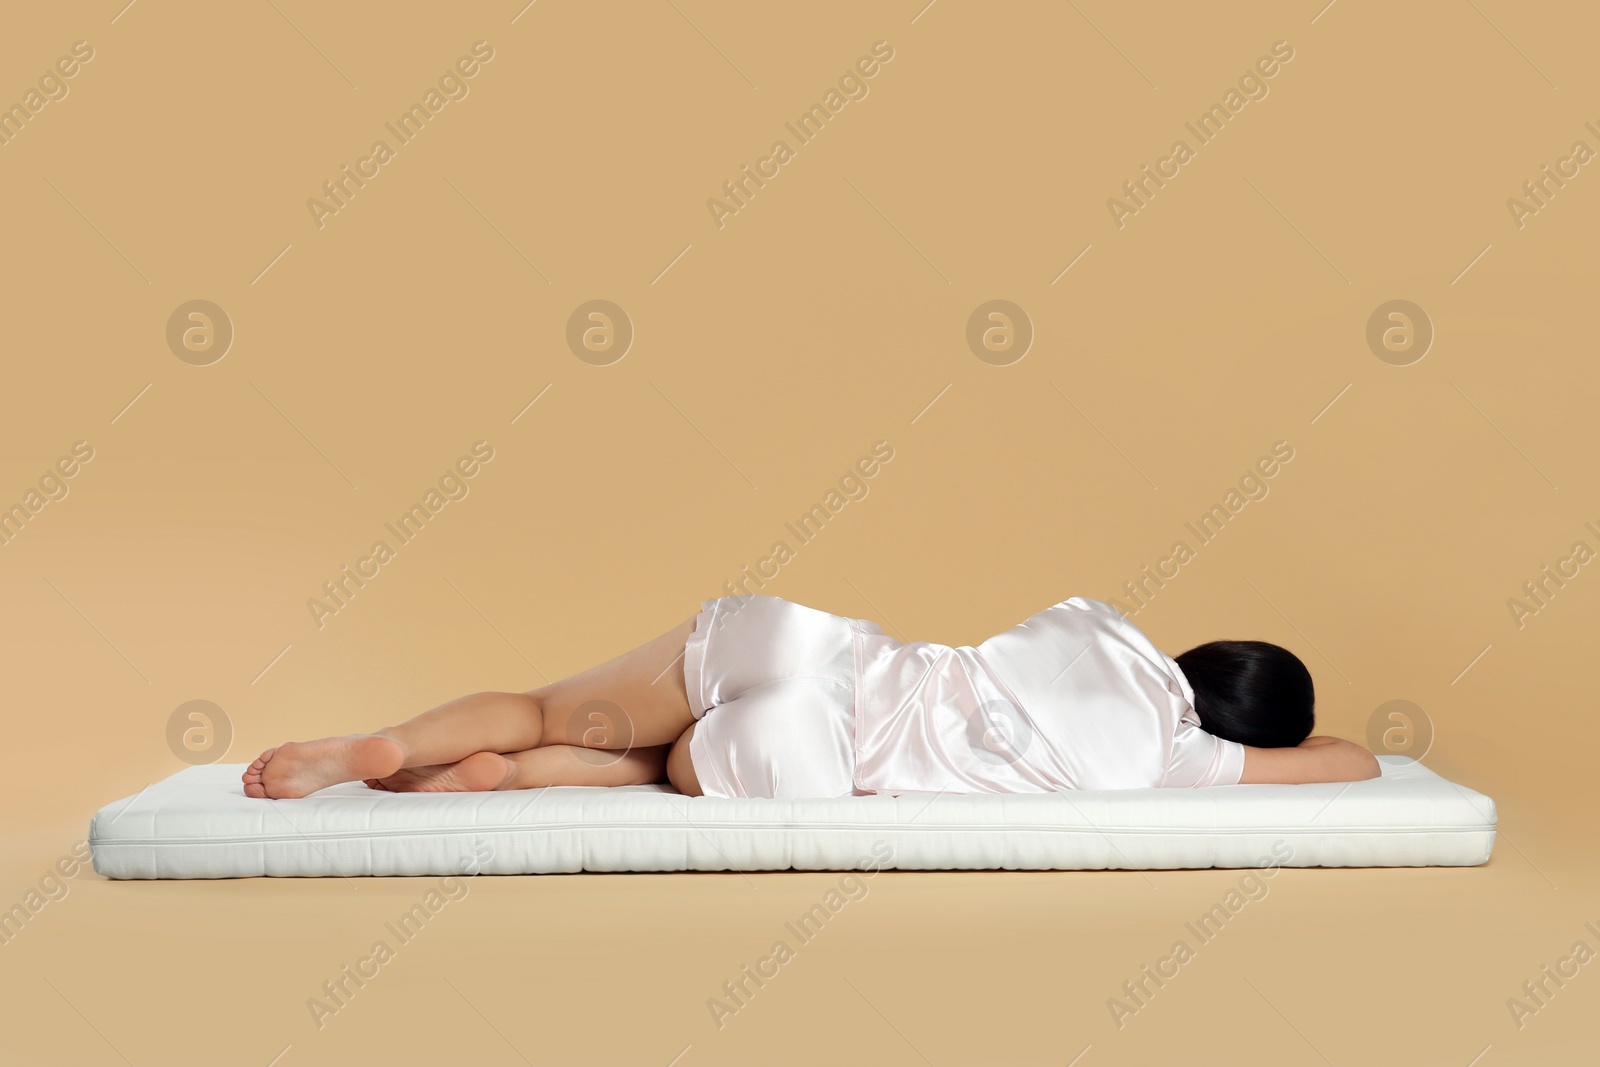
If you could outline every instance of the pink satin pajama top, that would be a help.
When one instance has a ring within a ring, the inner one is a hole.
[[[856,664],[855,786],[865,793],[967,792],[1006,793],[1238,784],[1243,771],[1244,746],[1204,732],[1194,709],[1194,693],[1175,662],[1108,604],[1075,596],[974,647],[897,641],[868,621],[853,620]]]

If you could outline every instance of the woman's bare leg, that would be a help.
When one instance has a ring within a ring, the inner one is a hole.
[[[575,746],[552,745],[501,756],[513,769],[502,789],[521,789],[569,785],[595,785],[612,786],[649,784],[665,780],[668,746],[639,748],[615,753],[617,759],[599,763],[591,757],[595,750]]]
[[[419,780],[438,780],[444,771],[480,753],[524,753],[555,745],[608,751],[562,769],[563,776],[586,778],[561,784],[624,784],[613,780],[621,773],[637,775],[650,764],[645,758],[626,759],[632,751],[671,745],[694,723],[681,671],[684,646],[695,625],[692,618],[659,637],[598,666],[526,693],[480,693],[462,697],[375,733],[284,744],[263,753],[242,776],[247,796],[280,798],[301,797],[341,781],[366,780],[402,790],[419,788]],[[436,788],[463,789],[523,788],[507,770],[505,785],[487,784],[497,763],[480,758],[471,765],[457,768]],[[558,765],[536,762],[530,782]],[[403,769],[420,772],[401,777]]]
[[[397,744],[403,758],[398,767],[418,767],[452,763],[480,751],[511,752],[539,746],[543,732],[539,701],[529,693],[481,692],[460,697],[415,716],[401,724],[380,729],[374,733]]]
[[[487,751],[475,753],[451,764],[406,768],[384,778],[366,780],[370,787],[392,791],[443,792],[542,788],[548,786],[611,786],[649,784],[665,780],[669,746],[658,746],[628,750],[597,750],[577,746],[549,745],[523,751],[500,754]],[[604,753],[604,759],[596,759],[596,753]]]

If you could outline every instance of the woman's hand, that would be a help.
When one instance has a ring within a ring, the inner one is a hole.
[[[1362,745],[1330,736],[1312,736],[1293,748],[1259,748],[1245,745],[1244,770],[1239,784],[1296,784],[1357,781],[1379,777],[1380,769],[1376,757]]]

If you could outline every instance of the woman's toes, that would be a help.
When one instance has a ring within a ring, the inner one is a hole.
[[[262,774],[268,762],[278,750],[276,746],[265,751],[250,764],[241,777],[244,787],[244,792],[247,797],[260,799],[268,797],[262,781]]]

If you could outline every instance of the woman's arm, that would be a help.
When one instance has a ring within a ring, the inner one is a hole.
[[[1245,746],[1244,770],[1239,784],[1295,784],[1358,781],[1378,777],[1380,772],[1376,757],[1362,745],[1329,736],[1312,736],[1296,747],[1264,748]]]

